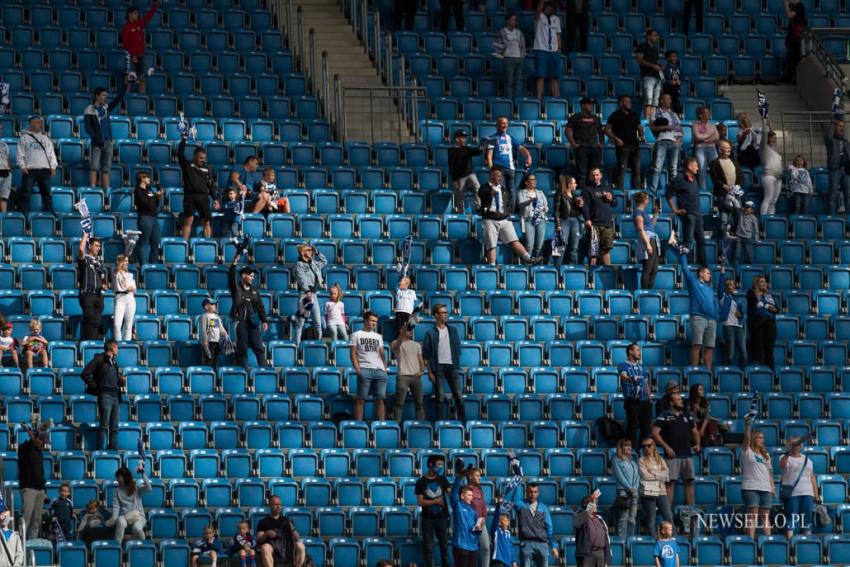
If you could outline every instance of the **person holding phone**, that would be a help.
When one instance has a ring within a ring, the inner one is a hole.
[[[599,499],[601,492],[597,489],[591,494],[584,497],[581,502],[581,508],[575,515],[574,519],[576,550],[576,559],[577,567],[603,567],[611,562],[610,540],[608,534],[608,527],[601,515],[597,513]]]

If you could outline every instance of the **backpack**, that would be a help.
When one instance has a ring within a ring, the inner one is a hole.
[[[607,417],[601,417],[596,420],[597,438],[606,440],[608,446],[615,446],[619,440],[626,437],[625,431],[622,425],[614,419]]]

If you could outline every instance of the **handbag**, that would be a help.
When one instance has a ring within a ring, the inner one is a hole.
[[[809,459],[807,454],[806,456],[800,472],[797,477],[794,483],[790,485],[784,484],[780,486],[780,498],[783,502],[791,499],[793,491],[801,480],[802,476],[806,469]]]
[[[614,501],[614,507],[618,509],[625,510],[630,508],[631,502],[631,498],[626,492],[622,491],[618,491]]]
[[[228,335],[224,335],[221,340],[221,351],[225,356],[232,355],[235,351],[235,347],[232,341]]]
[[[135,509],[124,515],[126,521],[128,525],[132,525],[142,518],[141,514],[138,509]]]

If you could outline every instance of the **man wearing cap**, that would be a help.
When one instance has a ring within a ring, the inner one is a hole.
[[[530,168],[532,164],[531,153],[512,136],[508,132],[509,123],[507,117],[501,117],[497,119],[496,128],[497,132],[487,140],[487,147],[485,155],[485,163],[488,168],[496,167],[501,171],[505,185],[511,193],[516,189],[516,163],[514,159],[514,149],[524,156],[526,168]]]
[[[490,168],[489,181],[479,189],[479,196],[481,204],[480,211],[483,221],[485,257],[487,262],[491,264],[496,264],[496,248],[499,242],[510,246],[523,262],[529,264],[540,264],[545,260],[541,257],[533,259],[531,255],[519,241],[510,217],[513,211],[513,196],[510,187],[502,185],[502,170],[494,166]]]
[[[218,363],[218,359],[221,353],[223,343],[228,337],[226,329],[217,311],[218,300],[208,297],[201,302],[205,313],[200,315],[198,322],[199,332],[199,339],[202,349],[202,361],[204,365],[212,366],[213,369],[217,369]]]
[[[108,96],[108,90],[102,86],[95,89],[93,97],[93,103],[85,108],[84,115],[84,127],[91,140],[89,186],[98,187],[98,174],[101,174],[101,185],[108,194],[110,185],[110,171],[113,155],[112,136],[109,113],[120,104],[126,91],[126,80],[118,80],[118,93],[112,100],[107,102]]]
[[[312,296],[325,288],[325,283],[322,271],[328,263],[327,258],[319,252],[317,248],[305,242],[298,247],[299,257],[295,267],[295,280],[299,293],[299,305],[309,306],[309,315],[313,324],[315,339],[319,341],[322,337],[322,319],[320,306],[318,301],[312,301]],[[294,336],[296,344],[300,344],[303,329],[307,319],[303,317],[294,317]]]
[[[109,285],[106,272],[100,256],[101,250],[101,244],[100,240],[92,238],[84,231],[78,248],[77,271],[79,282],[79,301],[82,312],[82,340],[93,340],[101,338],[100,329],[102,322],[102,314],[104,306],[103,291],[107,290]]]
[[[258,291],[253,286],[255,275],[255,269],[247,266],[242,267],[237,276],[237,264],[245,249],[239,249],[234,257],[229,270],[229,287],[232,298],[232,305],[230,315],[236,325],[236,339],[235,358],[236,364],[247,367],[248,360],[247,353],[249,346],[256,356],[258,366],[263,367],[267,364],[260,328],[264,333],[268,328],[268,319],[262,299]]]
[[[29,118],[29,129],[21,131],[18,142],[16,157],[16,163],[22,174],[21,185],[16,198],[17,206],[20,211],[25,212],[29,210],[29,195],[34,185],[38,184],[42,200],[42,210],[46,212],[52,212],[51,177],[55,174],[58,163],[52,142],[48,136],[43,133],[43,118],[37,115]]]
[[[642,187],[641,170],[640,144],[646,142],[643,128],[641,124],[640,117],[632,108],[632,98],[627,95],[621,95],[618,100],[618,109],[610,114],[607,120],[605,128],[605,134],[615,145],[617,163],[616,184],[617,189],[624,189],[625,173],[627,169],[631,168],[632,181],[631,188],[636,190]]]
[[[567,138],[574,153],[579,187],[583,188],[587,182],[588,173],[593,168],[601,166],[602,130],[601,122],[598,116],[593,113],[594,100],[584,96],[580,102],[581,111],[570,116],[565,130]]]
[[[27,534],[27,539],[38,538],[41,525],[41,519],[45,496],[45,483],[43,451],[45,443],[44,432],[38,429],[31,429],[32,435],[30,439],[20,444],[17,453],[19,487],[22,501],[21,505],[22,509],[21,518],[26,522]]]
[[[660,415],[670,409],[671,405],[671,398],[673,394],[680,394],[681,391],[679,383],[673,380],[669,380],[665,385],[663,396],[657,400],[654,410],[656,416]]]
[[[140,9],[136,6],[130,6],[127,10],[126,22],[120,33],[121,42],[126,49],[128,61],[127,70],[130,77],[134,75],[138,83],[138,92],[142,94],[145,92],[145,27],[153,18],[160,4],[156,0],[144,17],[140,19]]]
[[[690,157],[685,160],[684,171],[668,185],[665,194],[669,206],[674,215],[678,215],[680,222],[680,238],[679,243],[686,247],[690,247],[692,242],[696,241],[696,262],[702,266],[706,266],[706,247],[700,198],[700,191],[698,181],[699,164],[695,157]]]
[[[480,200],[478,196],[480,184],[473,170],[472,161],[473,157],[481,155],[482,151],[480,147],[466,147],[467,132],[459,130],[454,133],[455,145],[448,150],[449,174],[451,178],[454,192],[454,214],[463,214],[465,210],[465,198],[467,185],[471,185],[475,201],[475,212],[480,208]]]
[[[96,355],[83,370],[81,376],[86,386],[86,394],[97,396],[99,416],[100,434],[98,447],[110,450],[118,450],[118,442],[119,420],[121,397],[121,388],[125,383],[125,379],[117,363],[117,357],[119,350],[118,343],[114,340],[107,340],[104,345],[104,352]]]

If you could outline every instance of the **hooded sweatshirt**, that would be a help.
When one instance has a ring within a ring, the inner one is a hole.
[[[111,127],[109,113],[118,106],[123,98],[126,91],[126,87],[124,81],[118,81],[119,89],[115,97],[105,105],[101,106],[94,103],[86,107],[84,113],[84,125],[86,133],[90,136],[92,147],[104,147],[112,138]]]
[[[715,293],[710,284],[702,282],[688,268],[686,254],[680,254],[680,264],[683,275],[688,287],[690,302],[690,315],[703,317],[709,320],[717,320],[719,315],[719,309],[717,300]]]
[[[35,170],[38,169],[55,169],[58,165],[58,163],[52,141],[43,133],[35,133],[28,130],[21,131],[18,143],[16,155],[16,164],[21,169]]]

